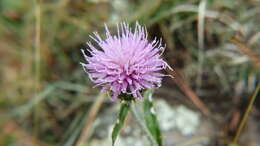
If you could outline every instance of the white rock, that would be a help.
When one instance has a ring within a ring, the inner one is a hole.
[[[166,101],[162,100],[158,100],[154,105],[155,107],[157,118],[159,122],[161,130],[164,131],[168,131],[172,130],[175,126],[176,125],[175,122],[176,122],[175,119],[176,115],[175,117],[175,112],[173,108],[171,107],[170,106]]]
[[[176,111],[176,117],[175,115],[176,120],[176,124],[177,128],[182,134],[187,136],[192,135],[196,132],[196,130],[200,123],[200,119],[199,114],[181,105],[182,106],[178,106],[175,111]]]

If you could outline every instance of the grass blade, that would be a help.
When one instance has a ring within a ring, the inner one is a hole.
[[[147,127],[150,132],[156,141],[158,145],[158,146],[162,146],[162,138],[159,125],[158,122],[157,117],[156,117],[153,105],[152,98],[153,91],[150,89],[149,89],[145,92],[144,97],[144,116],[146,124]]]

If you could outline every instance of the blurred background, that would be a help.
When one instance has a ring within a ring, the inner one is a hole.
[[[260,76],[260,0],[254,0],[37,0],[0,0],[0,132],[0,146],[51,146],[55,145],[68,146],[74,145],[101,146],[111,145],[110,135],[112,126],[115,121],[119,107],[119,103],[113,103],[106,94],[100,92],[99,88],[93,88],[93,85],[85,74],[79,63],[84,60],[80,51],[81,48],[86,48],[85,42],[90,41],[89,35],[94,31],[104,33],[104,22],[108,25],[111,31],[115,33],[115,27],[118,22],[126,21],[133,24],[137,21],[147,27],[150,39],[157,37],[162,39],[166,46],[163,58],[174,68],[174,72],[168,71],[164,73],[172,74],[174,78],[164,78],[162,87],[155,91],[155,106],[163,136],[165,146],[221,146],[228,145],[236,133],[238,125],[245,110],[248,102],[255,89]],[[259,95],[239,140],[240,146],[259,146],[260,124],[260,99]],[[150,145],[147,139],[130,113],[116,145],[121,146],[143,146]]]

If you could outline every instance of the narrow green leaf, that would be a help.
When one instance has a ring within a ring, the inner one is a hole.
[[[130,107],[130,103],[128,102],[123,102],[121,105],[117,121],[114,126],[112,133],[112,145],[114,146],[116,139],[119,134],[119,133],[122,128],[127,115]]]
[[[154,109],[152,99],[153,90],[149,89],[144,93],[144,116],[146,124],[146,125],[148,129],[149,130],[156,141],[158,145],[158,146],[162,146],[162,141],[160,129],[156,115]]]

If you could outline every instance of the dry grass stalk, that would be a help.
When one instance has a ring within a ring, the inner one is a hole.
[[[243,43],[237,38],[236,37],[232,37],[231,40],[234,44],[235,43],[242,53],[243,53],[249,57],[250,57],[250,58],[253,62],[255,65],[260,66],[260,57],[254,52]]]
[[[100,94],[97,98],[95,102],[90,109],[88,116],[86,120],[85,125],[79,138],[75,145],[76,146],[83,146],[84,142],[85,142],[85,138],[88,137],[89,132],[97,114],[100,108],[102,103],[103,103],[105,95],[104,91],[103,93]]]

